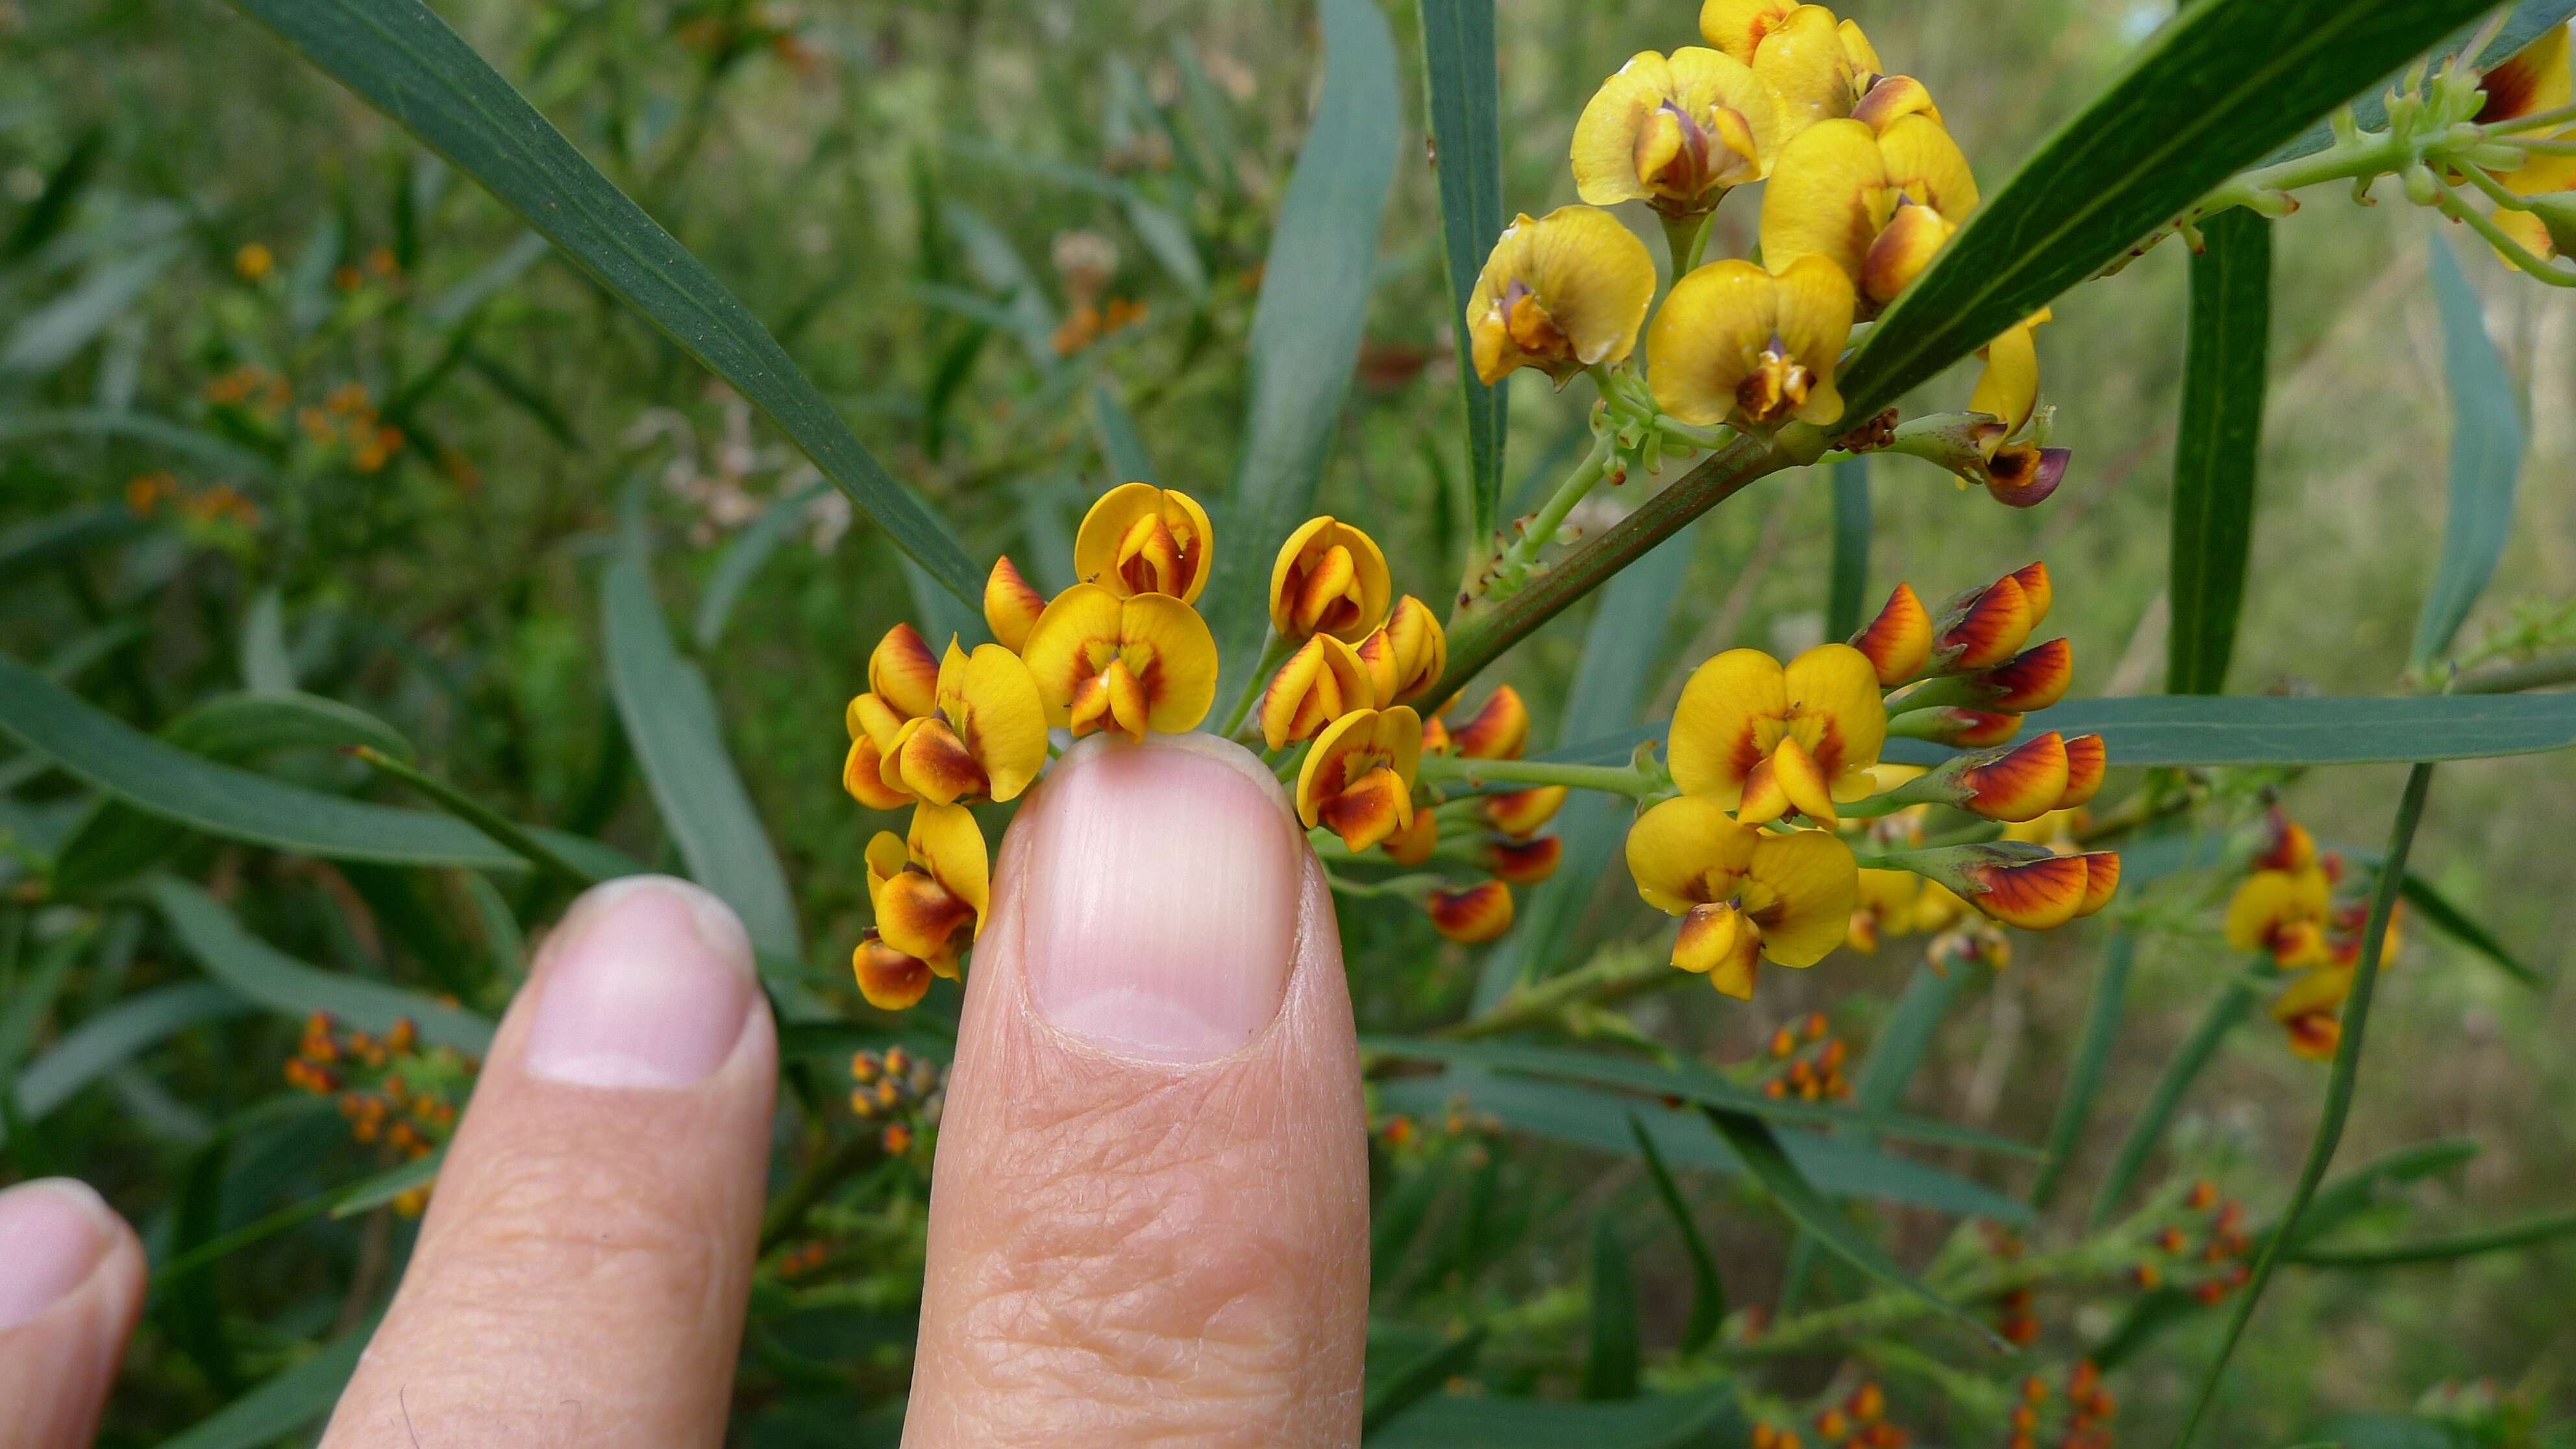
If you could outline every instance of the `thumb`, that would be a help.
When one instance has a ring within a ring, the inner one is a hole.
[[[995,907],[976,952],[935,1167],[921,1338],[906,1425],[907,1446],[1356,1443],[1367,1288],[1367,1160],[1355,1038],[1329,893],[1277,783],[1249,752],[1202,735],[1130,745],[1099,738],[1077,746],[1051,772],[1003,841]]]

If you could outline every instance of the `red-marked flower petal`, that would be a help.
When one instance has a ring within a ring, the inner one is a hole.
[[[2068,756],[2062,736],[2051,731],[2029,741],[1998,758],[1962,771],[1958,782],[1965,793],[1960,806],[1990,819],[2027,822],[2058,808],[2067,791],[2069,777]]]
[[[843,781],[846,790],[865,807],[880,810],[892,810],[912,802],[911,797],[900,789],[889,788],[882,780],[882,759],[874,741],[863,734],[853,741],[845,758]]]
[[[856,983],[863,998],[870,1006],[887,1011],[902,1011],[918,1003],[927,992],[933,974],[927,963],[887,946],[875,930],[866,931],[853,952],[852,961]]]
[[[886,773],[895,777],[908,792],[933,803],[943,805],[990,794],[989,782],[984,768],[943,718],[933,717],[911,721],[905,726]]]
[[[1892,688],[1916,677],[1928,661],[1932,645],[1932,618],[1909,584],[1899,583],[1876,618],[1848,642],[1869,659],[1883,688]]]
[[[1694,906],[1684,918],[1670,959],[1677,968],[1708,976],[1714,989],[1735,999],[1750,999],[1757,974],[1761,942],[1760,929],[1732,905],[1723,903]]]
[[[2116,852],[2093,852],[2074,857],[2086,862],[2088,871],[2085,894],[2075,913],[2078,918],[2093,914],[2109,903],[2116,891],[2121,873],[2121,860]]]
[[[2068,786],[2059,803],[2059,809],[2072,809],[2088,803],[2098,792],[2106,775],[2108,762],[2107,746],[2100,735],[2082,735],[2064,741],[2068,764]]]
[[[1497,688],[1473,716],[1449,730],[1454,751],[1463,758],[1511,760],[1520,758],[1530,728],[1527,708],[1515,689],[1506,685]]]
[[[1450,940],[1471,944],[1493,941],[1510,929],[1514,913],[1514,902],[1508,887],[1500,880],[1488,880],[1463,890],[1433,889],[1426,900],[1426,908],[1439,933]]]
[[[1920,727],[1922,737],[1959,748],[1982,748],[2006,743],[2019,731],[2023,717],[2016,713],[1997,713],[1953,707],[1943,707],[1921,712],[1931,717],[1928,727]]]
[[[1567,786],[1543,786],[1487,797],[1483,806],[1488,823],[1501,834],[1516,839],[1529,837],[1554,817],[1567,798]]]
[[[1408,786],[1393,770],[1379,765],[1336,794],[1320,802],[1317,811],[1318,823],[1338,835],[1350,851],[1363,851],[1386,840],[1409,823],[1412,814]]]
[[[949,891],[926,872],[907,869],[889,878],[877,896],[878,931],[887,946],[935,965],[952,963],[972,939],[977,917],[974,907]]]
[[[2036,621],[2031,601],[2016,577],[2009,574],[1987,588],[1955,616],[1938,640],[1938,648],[1951,655],[1950,668],[1961,671],[1989,668],[2009,660],[2022,647]]]
[[[2071,450],[2063,447],[2039,447],[2027,442],[2003,446],[1986,464],[1985,486],[1992,497],[2009,507],[2030,508],[2044,501],[2057,490],[2071,461]]]
[[[1006,555],[998,558],[988,578],[982,602],[984,617],[996,640],[1006,648],[1018,652],[1045,606],[1045,600],[1022,576]]]
[[[2030,606],[2033,627],[2045,621],[2053,601],[2053,586],[2049,572],[2044,562],[2035,561],[2010,575],[2021,587]]]
[[[1537,885],[1553,875],[1561,861],[1562,839],[1551,835],[1524,841],[1494,841],[1487,846],[1484,864],[1491,874],[1510,884],[1524,886]],[[1428,818],[1430,812],[1424,810],[1416,818]]]
[[[1987,672],[1979,684],[1992,696],[1985,701],[1986,708],[1998,712],[2025,712],[2048,708],[2063,698],[2072,680],[2072,650],[2070,640],[2060,638],[2029,648],[2011,660]]]
[[[1438,839],[1438,817],[1432,810],[1423,809],[1414,811],[1412,823],[1389,837],[1381,844],[1389,858],[1401,866],[1417,866],[1428,860],[1436,847]]]
[[[869,662],[870,690],[906,718],[916,718],[935,712],[939,660],[919,633],[906,621],[890,628],[871,654]]]
[[[1984,914],[2006,924],[2033,930],[2053,929],[2074,918],[2083,905],[2091,878],[2091,868],[2081,856],[2049,857],[2019,863],[1978,866],[1970,872],[1971,884],[1984,888],[1967,897]]]

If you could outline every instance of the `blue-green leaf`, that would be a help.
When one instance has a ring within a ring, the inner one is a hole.
[[[90,1083],[179,1032],[198,1025],[238,1017],[258,1008],[218,981],[192,981],[157,988],[129,997],[79,1023],[27,1064],[17,1081],[15,1108],[21,1121],[39,1121]]]
[[[183,1432],[162,1442],[158,1449],[261,1449],[321,1418],[337,1403],[375,1331],[377,1313],[370,1316],[299,1364],[271,1378]]]
[[[2537,989],[2546,985],[2545,977],[2522,960],[2496,936],[2420,874],[2409,871],[2401,886],[2404,899],[2434,928],[2498,967],[2520,984]]]
[[[322,1010],[360,1029],[379,1034],[390,1030],[398,1019],[410,1019],[423,1040],[478,1055],[488,1051],[494,1029],[491,1021],[477,1014],[377,981],[319,969],[284,954],[244,929],[219,902],[191,883],[165,876],[148,881],[144,893],[183,947],[215,979],[240,996],[297,1021]]]
[[[1826,603],[1826,639],[1846,640],[1863,626],[1867,605],[1868,575],[1873,529],[1868,457],[1857,453],[1834,464],[1830,470],[1833,509],[1830,564]]]
[[[1838,379],[1852,420],[1867,418],[2115,259],[2219,184],[2488,6],[2487,0],[2203,0],[2182,8],[2093,102],[2066,120],[1976,212],[1878,324]]]
[[[1234,676],[1251,667],[1268,620],[1264,591],[1274,550],[1311,509],[1353,376],[1376,267],[1379,233],[1391,189],[1401,134],[1396,56],[1388,25],[1373,0],[1321,0],[1325,76],[1307,135],[1282,195],[1251,331],[1247,415],[1225,527],[1210,617]]]
[[[2410,661],[2421,670],[2445,653],[2490,580],[2510,535],[2524,444],[2523,429],[2504,364],[2486,330],[2482,307],[2448,243],[2437,233],[2428,238],[2433,288],[2441,317],[2445,374],[2452,407],[2445,527],[2437,570],[2418,619]]]
[[[793,960],[802,957],[794,907],[778,857],[725,748],[715,700],[700,669],[674,649],[649,577],[649,556],[641,521],[630,518],[619,552],[603,573],[602,607],[610,691],[660,815],[693,878],[727,902],[740,915],[756,949]]]
[[[1723,1279],[1679,1185],[1634,1111],[1628,1116],[1631,1133],[1650,1178],[1681,1239],[1693,1274],[1694,1289],[1691,1312],[1680,1342],[1684,1355],[1694,1354],[1716,1336],[1726,1314],[1726,1298]]]
[[[24,317],[0,345],[0,376],[41,377],[70,360],[119,317],[133,307],[182,249],[177,243],[167,243],[97,266],[80,285]]]
[[[2212,217],[2203,226],[2204,247],[2192,256],[2183,395],[2176,451],[2169,559],[2168,693],[2221,694],[2234,642],[2249,558],[2264,407],[2270,315],[2271,223],[2241,209]]]
[[[1463,319],[1476,277],[1504,225],[1498,71],[1493,0],[1420,0],[1429,125],[1439,189],[1451,322],[1464,335]],[[1454,348],[1465,409],[1467,461],[1472,488],[1471,544],[1481,545],[1497,524],[1508,413],[1506,394],[1485,384],[1476,374],[1471,347]]]
[[[708,269],[611,183],[500,75],[420,0],[234,0],[244,11],[487,189],[593,278],[765,412],[903,550],[962,600],[980,600],[981,579],[949,528],[877,464],[772,336]]]

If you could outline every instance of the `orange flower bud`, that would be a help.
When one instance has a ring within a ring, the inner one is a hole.
[[[2024,717],[2016,713],[1999,713],[1956,707],[1937,707],[1907,714],[1908,732],[1917,737],[1961,748],[1990,747],[2008,742],[2020,729]]]
[[[1529,886],[1543,882],[1554,874],[1561,860],[1562,840],[1556,836],[1545,836],[1522,842],[1504,840],[1491,842],[1487,847],[1484,864],[1491,874],[1512,885]],[[1420,812],[1417,818],[1428,818],[1429,812]]]
[[[1381,843],[1388,857],[1402,866],[1417,866],[1428,860],[1436,847],[1438,838],[1437,816],[1431,810],[1416,810],[1410,827],[1399,830]]]
[[[2266,825],[2270,839],[2264,851],[2251,862],[2255,869],[2290,871],[2304,870],[2316,862],[2316,853],[2312,836],[2305,828],[2291,821],[2275,807],[2267,816]]]
[[[1427,693],[1445,671],[1447,647],[1444,629],[1426,604],[1408,594],[1397,601],[1386,622],[1360,642],[1357,653],[1368,670],[1377,701],[1382,704],[1411,703]]]
[[[1988,818],[2006,821],[2029,821],[2060,807],[2069,786],[2069,758],[2062,735],[2050,731],[1990,759],[1962,770],[1956,782],[1962,793],[1960,807]]]
[[[1970,890],[1963,893],[1980,912],[2005,924],[2032,930],[2055,929],[2080,913],[2088,896],[2092,874],[2086,856],[2044,856],[2015,863],[1993,863],[1971,867],[1967,873]],[[2110,876],[2116,886],[2116,869]]]
[[[1510,929],[1515,908],[1509,888],[1499,880],[1488,880],[1463,890],[1433,889],[1425,903],[1436,930],[1447,939],[1467,944],[1477,944],[1494,940]]]
[[[2092,852],[2073,857],[2086,862],[2088,870],[2087,882],[2083,901],[2075,913],[2078,918],[2096,913],[2106,905],[2115,894],[2121,873],[2120,856],[2114,852]]]
[[[1273,751],[1314,736],[1333,720],[1353,710],[1373,707],[1377,701],[1371,674],[1354,648],[1331,635],[1313,635],[1288,658],[1265,688],[1257,713],[1265,742]]]
[[[1482,808],[1488,822],[1497,832],[1514,839],[1526,839],[1555,816],[1567,798],[1569,790],[1564,786],[1542,786],[1484,798]]]
[[[901,1011],[918,1003],[927,992],[932,974],[927,964],[886,945],[873,928],[863,934],[851,957],[857,987],[869,1006],[888,1011]]]
[[[1465,759],[1518,760],[1525,746],[1529,727],[1528,710],[1515,689],[1508,684],[1498,687],[1473,716],[1449,731],[1454,752]]]
[[[2063,741],[2068,763],[2068,785],[2057,806],[2061,809],[2074,809],[2091,801],[2099,791],[2108,769],[2107,744],[2100,735],[2078,735]]]
[[[2062,638],[2036,645],[1971,682],[1982,698],[1981,707],[1998,712],[2023,712],[2046,709],[2063,698],[2072,680],[2072,651],[2070,641]]]
[[[1047,602],[1022,576],[1006,554],[998,558],[987,580],[982,603],[984,619],[997,641],[1014,652],[1019,651]]]
[[[1932,646],[1932,620],[1924,605],[1908,584],[1899,583],[1878,615],[1849,642],[1871,662],[1882,688],[1892,688],[1916,677],[1928,662]]]
[[[1936,645],[1951,672],[1983,669],[2004,663],[2021,649],[2043,610],[2036,607],[2017,575],[2006,575],[1945,615]]]
[[[918,631],[906,621],[890,628],[869,657],[869,690],[906,720],[934,713],[940,662]]]

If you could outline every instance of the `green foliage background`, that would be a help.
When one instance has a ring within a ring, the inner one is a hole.
[[[612,298],[547,255],[502,208],[231,10],[171,0],[23,0],[0,19],[0,648],[145,730],[220,692],[288,681],[391,722],[427,770],[501,812],[678,864],[605,678],[599,574],[622,556],[619,499],[654,547],[650,585],[697,665],[794,894],[787,979],[846,1007],[840,960],[865,922],[861,818],[837,786],[840,710],[888,622],[952,611],[865,520],[818,548],[802,510],[752,522],[771,499],[812,491],[793,449]],[[1314,86],[1320,44],[1310,6],[1053,4],[475,3],[439,11],[762,319],[889,471],[924,494],[979,560],[1005,549],[1052,588],[1084,500],[1135,469],[1098,397],[1116,398],[1162,483],[1218,496],[1236,470],[1255,287]],[[2440,542],[2450,406],[2422,212],[2319,197],[2275,229],[2269,406],[2233,689],[2369,695],[2403,675]],[[2084,696],[2159,691],[2186,276],[2175,245],[2059,301],[2040,350],[2075,469],[2046,507],[2007,512],[1900,458],[1877,462],[1868,598],[1906,577],[1932,598],[2045,556]],[[2336,1412],[2404,1410],[2437,1383],[2491,1376],[2560,1417],[2576,1412],[2576,1247],[2565,1240],[2424,1269],[2284,1273],[2223,1388],[2214,1423],[2230,1443],[2294,1443]],[[2404,1238],[2562,1210],[2576,1116],[2566,993],[2527,990],[2414,921],[2383,991],[2344,1164],[2438,1137],[2475,1138],[2476,1159],[2375,1211]],[[218,1010],[7,1135],[6,1174],[71,1171],[98,1183],[164,1253],[365,1177],[336,1120],[276,1111],[292,1020]],[[1365,523],[1418,591],[1450,578],[1467,497],[1436,181],[1423,160],[1420,25],[1396,4],[1406,134],[1373,279],[1359,380],[1330,447],[1320,506]],[[1683,1335],[1691,1271],[1648,1178],[1570,1149],[1512,1137],[1438,1193],[1377,1300],[1383,1318],[1420,1326],[1532,1313],[1593,1281],[1587,1221],[1606,1211],[1631,1247],[1647,1342]],[[560,889],[541,878],[422,872],[318,864],[171,833],[147,859],[212,888],[256,935],[297,960],[494,1010]],[[1730,642],[1793,649],[1822,636],[1834,513],[1821,473],[1764,478],[1655,558],[1672,604],[1628,718],[1562,719],[1596,602],[1550,625],[1489,676],[1519,685],[1551,744],[1661,716],[1687,664]],[[111,1417],[110,1444],[158,1444],[370,1311],[409,1233],[379,1216],[316,1220],[244,1250],[157,1303]],[[1861,3],[1844,7],[1931,89],[1989,191],[2165,17],[2153,3]],[[2026,940],[2007,974],[1966,985],[1902,1101],[1915,1114],[2043,1141],[2102,957],[2100,930]],[[2447,765],[2414,851],[2415,869],[2555,982],[2571,924],[2564,839],[2576,783],[2562,756]],[[2529,424],[2518,518],[2469,640],[2576,586],[2571,309],[2466,245],[2459,255]],[[1630,52],[1691,39],[1687,4],[1548,2],[1500,7],[1504,214],[1571,202],[1564,151],[1583,99]],[[2231,1038],[2187,1101],[2156,1172],[2207,1171],[2261,1214],[2278,1203],[2310,1132],[2323,1077],[2262,1023]],[[0,1080],[121,1000],[198,979],[184,941],[107,880],[97,951],[50,985],[33,896],[0,910]],[[2052,1222],[2077,1223],[2118,1133],[2232,964],[2206,911],[2139,951],[2122,1046]],[[1753,1011],[1690,992],[1640,1007],[1641,1024],[1704,1059],[1740,1060],[1778,1023],[1812,1008],[1865,1045],[1883,1024],[1912,966],[1899,949],[1769,978]],[[210,408],[207,383],[244,361],[285,373],[303,402],[361,381],[410,443],[381,473],[321,463]],[[1343,902],[1363,1029],[1403,1030],[1456,1015],[1479,964],[1398,903]],[[875,1401],[902,1382],[910,1266],[892,1249],[880,1307],[779,1326],[778,1352],[839,1365]],[[1113,294],[1145,303],[1146,320],[1066,359],[1047,346],[1067,302],[1049,247],[1073,228],[1116,241]],[[0,761],[1,882],[33,882],[80,798],[21,753]],[[2376,849],[2401,771],[2365,765],[2285,781],[2289,808],[2326,842]],[[1785,1239],[1753,1199],[1690,1177],[1734,1300],[1776,1296]],[[1506,517],[1585,443],[1577,399],[1511,387]],[[2173,1424],[2216,1345],[2208,1313],[2128,1365],[2126,1433]],[[129,478],[168,467],[189,490],[235,478],[264,513],[257,530],[120,518]],[[1649,939],[1649,921],[1619,879],[1552,898],[1558,960]],[[797,1444],[807,1425],[774,1362],[746,1371],[746,1442]],[[825,1092],[850,1045],[938,1037],[950,987],[912,1020],[817,1036],[805,1061]],[[1497,1386],[1528,1390],[1583,1345],[1581,1319],[1486,1360]],[[1950,1219],[1899,1207],[1872,1216],[1908,1263],[1937,1247]],[[335,791],[366,785],[355,763],[306,748],[263,767]],[[2123,1306],[2104,1297],[2050,1307],[2051,1343],[2071,1352]],[[2016,1193],[2028,1165],[1933,1147],[1913,1156]],[[44,526],[91,509],[99,532],[82,550],[37,549]],[[250,242],[274,249],[275,275],[247,287],[233,259]],[[753,573],[734,541],[790,529]]]

